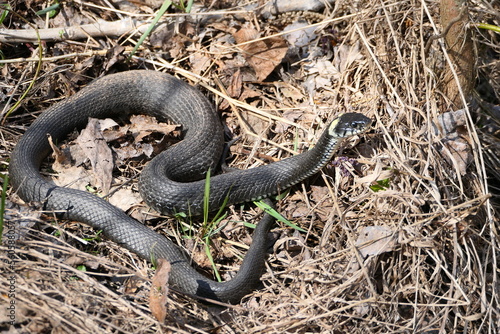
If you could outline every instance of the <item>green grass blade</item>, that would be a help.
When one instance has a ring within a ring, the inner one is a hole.
[[[156,243],[154,243],[151,248],[150,253],[150,261],[153,267],[153,269],[155,269],[159,266],[158,265],[157,259],[153,251],[154,247],[155,249]]]
[[[3,23],[7,17],[9,12],[11,9],[10,5],[7,3],[3,3],[5,4],[0,4],[0,9],[4,8],[3,9],[0,13],[0,24],[4,24]]]
[[[288,226],[301,232],[305,232],[307,231],[294,224],[285,218],[278,212],[272,207],[270,206],[266,203],[262,201],[254,201],[254,205],[255,204],[264,211],[272,216],[277,220],[288,225]]]
[[[208,223],[209,206],[210,202],[209,203],[210,197],[210,192],[211,176],[211,172],[210,168],[209,168],[206,175],[204,192],[203,207],[204,208],[203,213],[203,223],[206,224]]]
[[[210,243],[208,238],[206,238],[205,241],[205,252],[211,264],[215,274],[217,281],[220,282],[222,281],[220,274],[216,266],[213,258],[210,251]]]
[[[224,200],[224,201],[214,217],[215,222],[216,221],[219,221],[225,217],[226,215],[227,214],[223,214],[225,208],[226,208],[229,199],[229,195],[230,189],[229,191]]]
[[[192,6],[194,2],[194,0],[189,0],[187,5],[185,9],[186,14],[187,13],[190,13],[192,8]]]
[[[50,18],[54,17],[57,13],[57,11],[60,7],[60,4],[56,2],[55,4],[50,6],[46,8],[36,12],[35,14],[39,16],[43,16],[48,13]]]
[[[164,2],[146,31],[143,33],[134,47],[128,58],[129,61],[135,53],[142,44],[144,41],[150,34],[164,13],[165,13],[172,3],[172,1],[164,1]]]
[[[499,26],[483,23],[479,23],[475,25],[478,27],[478,28],[490,30],[494,31],[498,33],[500,33],[500,28]]]

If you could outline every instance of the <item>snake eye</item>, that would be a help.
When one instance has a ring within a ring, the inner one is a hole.
[[[358,121],[354,121],[356,122],[353,122],[352,126],[354,129],[358,129],[359,130],[363,129],[366,124],[366,122]]]

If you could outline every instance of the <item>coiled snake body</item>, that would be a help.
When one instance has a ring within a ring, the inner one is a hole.
[[[39,172],[41,162],[50,152],[47,134],[51,135],[55,142],[60,141],[70,132],[84,127],[89,117],[100,118],[120,116],[135,113],[149,114],[161,120],[168,119],[183,126],[184,140],[160,154],[147,164],[140,176],[139,185],[140,192],[147,204],[162,214],[170,214],[182,212],[197,215],[202,213],[205,182],[204,177],[208,169],[214,170],[217,166],[223,149],[223,129],[218,117],[209,101],[195,88],[169,75],[152,71],[130,71],[107,76],[95,81],[71,97],[54,105],[42,113],[21,138],[11,156],[9,172],[13,187],[24,201],[42,202],[45,209],[63,211],[68,219],[83,222],[103,231],[104,235],[147,260],[163,258],[171,263],[170,283],[186,293],[227,302],[236,302],[256,288],[263,270],[267,244],[267,234],[274,220],[266,214],[254,232],[252,244],[236,276],[228,282],[215,282],[198,273],[191,265],[185,254],[172,242],[127,215],[121,210],[92,194],[57,186],[43,178]],[[211,177],[209,207],[211,211],[219,209],[228,197],[228,203],[237,203],[264,198],[290,187],[320,170],[331,158],[342,138],[364,132],[371,124],[371,120],[360,114],[351,113],[342,115],[331,123],[314,148],[304,153],[278,162],[252,169],[236,171]]]

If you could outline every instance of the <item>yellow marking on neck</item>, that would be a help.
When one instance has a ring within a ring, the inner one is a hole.
[[[335,130],[339,122],[341,116],[340,116],[333,120],[328,129],[328,132],[330,136],[332,136],[336,135],[336,134]]]

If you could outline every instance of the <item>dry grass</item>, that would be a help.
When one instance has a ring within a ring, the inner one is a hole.
[[[237,54],[239,48],[219,48],[219,54],[209,48],[227,32],[218,31],[196,49],[183,49],[166,61],[158,50],[145,48],[132,65],[170,71],[196,82],[230,101],[223,114],[230,129],[243,135],[243,141],[237,144],[235,166],[246,169],[260,163],[261,154],[283,159],[297,143],[300,149],[311,145],[327,119],[342,111],[360,111],[376,120],[374,130],[356,142],[349,143],[343,154],[357,159],[360,164],[350,177],[343,176],[339,169],[330,169],[294,190],[279,206],[280,212],[308,231],[303,235],[283,226],[276,230],[279,237],[269,258],[269,267],[263,278],[263,287],[236,306],[224,308],[204,305],[175,293],[168,300],[169,313],[165,324],[159,324],[149,313],[147,296],[152,269],[144,261],[106,240],[83,242],[79,238],[94,234],[87,227],[74,223],[52,224],[45,218],[41,230],[32,230],[17,243],[15,268],[17,315],[16,328],[21,332],[122,332],[126,333],[183,332],[259,333],[263,332],[382,333],[394,332],[443,333],[494,333],[500,331],[498,265],[498,222],[494,214],[498,204],[498,155],[500,143],[495,133],[500,118],[486,116],[485,107],[466,109],[467,121],[459,133],[468,143],[472,158],[463,176],[453,151],[442,149],[443,137],[431,129],[440,114],[451,110],[439,87],[448,56],[437,40],[425,54],[426,41],[440,30],[437,3],[403,1],[383,2],[363,1],[359,2],[337,1],[335,11],[325,10],[326,19],[336,17],[335,22],[318,28],[322,40],[359,51],[359,55],[326,86],[310,97],[302,85],[308,63],[285,64],[286,70],[263,83],[249,83],[244,86],[258,93],[258,97],[240,103],[227,97],[228,77],[221,64]],[[33,91],[16,114],[10,117],[2,128],[1,154],[5,162],[18,137],[36,114],[59,97],[77,89],[80,83],[99,75],[112,58],[86,55],[42,64],[42,73]],[[479,61],[479,79],[476,100],[499,105],[498,35],[473,28]],[[355,245],[360,233],[366,226],[381,226],[392,231],[394,245],[390,250],[381,246],[381,253],[363,258]],[[3,87],[17,98],[34,72],[32,63],[20,61],[5,66]],[[470,21],[499,24],[493,3],[470,2]],[[231,245],[231,240],[222,240],[218,242],[224,269],[238,267],[237,256],[245,251]],[[211,67],[199,75],[192,71],[189,56],[210,55]],[[102,48],[98,42],[89,40],[89,44],[69,43],[59,45],[64,50],[82,53]],[[6,214],[8,220],[22,226],[17,219],[25,215],[16,208]],[[389,179],[386,188],[376,192],[369,188],[377,180]],[[8,286],[2,277],[0,302],[4,308]],[[238,206],[230,211],[231,220],[242,220],[242,210]],[[68,71],[79,73],[78,81],[62,81]],[[247,233],[238,229],[233,235],[244,241]],[[296,125],[283,132],[277,131],[285,122]],[[84,263],[93,273],[85,273],[76,268]],[[290,119],[292,112],[304,113],[302,118]],[[105,43],[111,47],[117,42],[108,38]],[[98,15],[113,15],[102,8]],[[1,327],[9,323],[0,315]],[[1,252],[2,261],[7,259],[8,252]],[[488,190],[489,177],[496,178]],[[81,11],[87,13],[91,8],[82,6]],[[261,30],[270,23],[261,22]],[[9,54],[16,58],[13,46]]]

